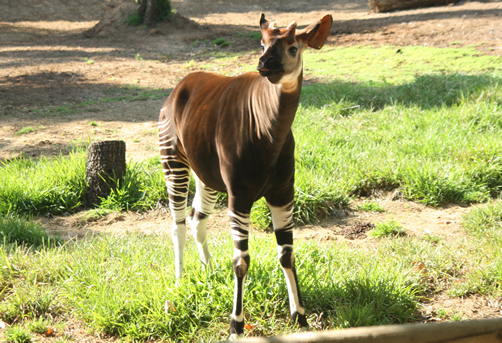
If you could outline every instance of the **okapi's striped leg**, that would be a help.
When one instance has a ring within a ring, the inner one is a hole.
[[[229,209],[228,213],[230,218],[230,226],[234,243],[233,268],[235,276],[234,287],[234,299],[232,315],[231,314],[230,330],[231,338],[244,333],[244,320],[243,303],[244,285],[250,262],[250,258],[248,250],[248,242],[250,218],[249,213],[243,213],[236,211],[229,202]]]
[[[164,175],[165,175],[167,189],[169,197],[169,205],[173,220],[171,232],[175,255],[175,275],[178,280],[181,276],[183,271],[184,263],[183,254],[186,241],[186,213],[187,199],[190,177],[190,167],[186,156],[178,151],[176,144],[177,138],[170,135],[170,119],[163,122],[159,122],[159,137],[161,160]]]
[[[197,245],[201,261],[206,269],[211,271],[211,264],[209,251],[207,241],[207,224],[209,216],[212,212],[217,198],[218,192],[204,185],[194,173],[196,187],[196,191],[189,216],[189,220],[192,233]]]
[[[289,204],[282,207],[276,207],[268,204],[271,212],[273,226],[278,246],[278,257],[284,273],[288,290],[291,316],[294,323],[298,323],[303,329],[308,329],[308,324],[306,320],[305,311],[301,297],[295,267],[295,261],[293,249],[293,201]]]

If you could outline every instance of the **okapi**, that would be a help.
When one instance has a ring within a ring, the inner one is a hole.
[[[250,213],[253,203],[262,197],[266,199],[271,212],[273,226],[278,246],[278,256],[287,284],[292,320],[304,328],[308,327],[296,276],[293,249],[294,147],[294,140],[291,128],[299,102],[303,77],[302,53],[308,46],[318,50],[323,46],[332,25],[332,15],[325,15],[318,21],[299,31],[294,21],[286,29],[280,29],[261,14],[262,53],[257,68],[260,73],[252,72],[233,77],[227,77],[213,73],[199,72],[189,74],[176,86],[160,111],[159,130],[161,159],[169,196],[169,206],[173,219],[172,236],[175,252],[175,276],[180,279],[183,269],[183,252],[186,240],[186,209],[191,169],[196,181],[196,192],[188,219],[204,266],[210,269],[210,256],[206,240],[208,217],[213,210],[218,192],[226,192],[228,196],[228,212],[234,245],[233,268],[235,275],[233,311],[231,316],[230,333],[240,335],[244,328],[243,304],[244,282],[250,263],[248,240]]]

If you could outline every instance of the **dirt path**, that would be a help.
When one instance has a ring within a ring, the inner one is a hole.
[[[157,155],[157,115],[168,93],[154,98],[142,97],[141,90],[134,90],[134,86],[167,89],[174,87],[181,78],[197,66],[186,66],[186,61],[193,59],[204,49],[220,49],[212,46],[199,46],[196,42],[222,37],[233,42],[225,51],[248,51],[240,62],[253,65],[257,61],[259,42],[249,33],[257,31],[256,24],[261,11],[284,26],[295,19],[299,25],[306,25],[326,12],[332,13],[335,21],[327,45],[369,45],[475,46],[481,53],[502,55],[502,3],[498,1],[478,2],[462,1],[456,5],[379,14],[370,13],[365,0],[268,1],[186,0],[171,1],[178,14],[172,22],[154,28],[128,27],[121,24],[125,13],[133,6],[107,0],[4,0],[0,5],[0,160],[6,160],[24,154],[30,156],[53,155],[67,152],[73,144],[98,139],[122,139],[126,141],[128,158],[140,159]],[[345,211],[316,225],[299,228],[297,236],[301,239],[332,240],[346,240],[344,231],[361,222],[377,222],[392,217],[402,222],[412,235],[432,234],[447,239],[455,239],[464,235],[461,227],[462,215],[469,209],[461,206],[450,206],[434,209],[406,201],[394,201],[386,194],[376,199],[386,209],[384,213]],[[163,210],[140,214],[113,214],[94,222],[83,221],[77,216],[42,219],[45,226],[53,232],[70,236],[78,236],[91,232],[127,232],[135,229],[147,233],[164,232],[167,226],[168,215]],[[462,308],[471,317],[490,316],[494,310],[485,300],[478,297],[465,299],[437,299],[435,306]],[[212,217],[211,230],[226,232],[226,216],[223,209]],[[95,38],[86,38],[83,33],[95,26],[105,12],[108,24],[95,33]],[[124,94],[146,101],[101,101],[106,98],[115,98]],[[354,244],[374,244],[362,234],[360,239],[348,240]],[[22,127],[33,127],[34,133],[15,135]],[[125,91],[119,89],[124,86],[130,87]],[[86,106],[76,106],[86,101]]]

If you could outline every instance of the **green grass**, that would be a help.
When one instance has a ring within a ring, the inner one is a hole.
[[[61,156],[53,159],[44,157],[37,160],[23,157],[12,160],[0,167],[0,204],[0,216],[11,213],[21,214],[44,215],[48,213],[60,214],[74,210],[80,205],[86,189],[85,172],[85,164],[86,156],[82,153],[75,152],[66,157]]]
[[[391,220],[386,221],[376,224],[376,226],[369,234],[373,237],[379,238],[384,237],[388,237],[404,235],[406,232],[406,230],[400,222],[391,219]]]
[[[481,207],[476,208],[469,212],[464,218],[464,227],[469,234],[474,236],[481,237],[488,234],[491,237],[498,239],[502,238],[502,203],[500,200],[496,202],[492,201]]]
[[[5,217],[0,216],[0,241],[4,244],[10,244],[25,245],[37,248],[61,243],[59,239],[50,237],[43,229],[41,225],[30,219],[21,218],[17,216],[10,215]]]
[[[176,341],[214,341],[226,338],[233,297],[232,292],[233,275],[230,257],[233,247],[230,237],[218,236],[211,238],[215,268],[211,274],[204,273],[198,260],[196,247],[190,239],[186,255],[188,260],[186,276],[177,286],[174,277],[173,255],[170,239],[163,236],[130,235],[125,237],[109,236],[97,236],[69,245],[39,250],[36,254],[15,245],[2,246],[4,254],[0,256],[0,266],[16,266],[16,268],[4,268],[3,280],[9,280],[4,289],[5,298],[0,303],[0,319],[8,323],[31,323],[32,330],[40,330],[40,322],[50,318],[57,320],[70,311],[97,332],[141,340],[161,338]],[[407,322],[413,318],[416,308],[417,275],[409,271],[413,266],[407,262],[387,258],[383,249],[374,260],[365,258],[365,253],[344,245],[320,246],[316,243],[302,242],[297,244],[297,267],[310,322],[320,329]],[[276,256],[275,242],[267,236],[253,237],[251,248],[253,260],[246,286],[246,311],[250,323],[255,323],[261,334],[272,335],[294,330],[289,320],[286,284]],[[167,299],[174,305],[174,310],[164,310]],[[322,312],[325,318],[321,321],[314,315]]]
[[[47,106],[42,109],[39,107],[31,108],[30,110],[35,113],[39,113],[39,117],[56,116],[62,116],[73,115],[84,112],[99,112],[99,109],[91,106],[93,106],[105,103],[110,103],[122,101],[132,102],[137,101],[143,101],[154,100],[167,97],[170,91],[162,89],[143,88],[136,85],[125,85],[118,88],[105,89],[102,94],[105,95],[98,100],[87,100],[73,105],[55,106]],[[94,121],[90,121],[89,125],[93,125]]]
[[[7,343],[28,343],[32,342],[32,335],[25,329],[16,325],[5,330],[5,338]]]
[[[450,202],[459,203],[475,203],[484,202],[502,191],[502,144],[499,138],[502,132],[502,58],[494,56],[484,56],[472,49],[402,48],[402,54],[397,54],[395,47],[353,47],[349,48],[328,48],[324,50],[306,52],[306,66],[312,67],[313,76],[322,71],[325,82],[304,87],[301,101],[293,129],[296,140],[296,167],[295,218],[298,223],[313,222],[331,213],[336,208],[348,206],[353,197],[370,195],[374,189],[399,190],[408,199],[435,206]],[[144,170],[139,165],[131,171],[134,181],[123,183],[121,190],[113,194],[106,206],[111,209],[138,209],[151,207],[156,201],[165,199],[160,179],[155,180],[155,190],[144,184],[150,182],[155,166],[151,165]],[[254,205],[253,223],[265,227],[271,222],[265,201],[261,200]],[[166,95],[161,91],[144,91],[137,87],[132,86],[119,92],[135,92],[130,101],[137,100],[143,96],[149,99]],[[237,54],[226,53],[216,58],[219,62],[236,64]],[[135,205],[146,193],[151,194],[146,201],[149,205]],[[115,96],[102,101],[117,101],[125,97]],[[25,205],[27,212],[42,213]],[[69,209],[57,204],[60,213]],[[21,209],[23,204],[9,205]],[[328,68],[336,66],[336,71]],[[382,80],[381,73],[387,76]]]
[[[18,136],[30,133],[35,132],[35,129],[32,127],[24,127],[15,133],[15,136]]]
[[[373,201],[367,202],[366,201],[359,205],[355,208],[359,211],[376,212],[383,212],[386,210],[377,202],[371,202]]]
[[[446,49],[427,47],[406,47],[386,46],[382,47],[362,46],[354,47],[325,47],[320,51],[310,50],[305,52],[305,75],[322,75],[327,80],[337,80],[341,79],[354,82],[375,83],[383,83],[391,85],[404,84],[414,80],[417,75],[461,73],[501,73],[501,58],[497,56],[484,55],[473,48],[450,48]]]
[[[374,231],[384,238],[367,247],[304,241],[296,242],[296,262],[309,322],[316,330],[415,321],[419,299],[440,293],[459,298],[475,294],[498,299],[502,293],[502,206],[499,197],[502,187],[502,58],[495,56],[485,56],[471,48],[447,49],[415,47],[387,47],[350,47],[307,52],[305,56],[306,76],[323,81],[305,86],[293,129],[296,140],[295,220],[300,223],[316,221],[339,207],[348,207],[354,197],[371,195],[375,189],[398,190],[408,199],[435,206],[450,202],[482,204],[470,210],[463,222],[467,237],[452,240],[431,236],[405,236],[401,223],[391,220],[380,223]],[[226,339],[232,303],[232,244],[229,237],[216,235],[209,238],[216,268],[211,274],[203,273],[192,239],[187,246],[187,274],[178,286],[174,280],[173,255],[170,239],[164,236],[92,236],[78,242],[51,245],[38,224],[14,215],[21,214],[71,213],[78,210],[85,190],[85,154],[76,152],[67,157],[13,160],[0,166],[0,224],[3,237],[0,248],[0,320],[30,335],[71,315],[81,319],[93,332],[115,335],[130,340],[164,339],[170,341],[210,342]],[[295,331],[289,320],[285,282],[277,260],[274,239],[261,232],[251,239],[251,267],[246,286],[245,312],[249,323],[256,325],[253,335],[277,335]],[[83,214],[81,220],[92,220],[113,211],[150,209],[166,201],[165,186],[158,158],[129,162],[127,175],[117,189],[96,209]],[[101,102],[89,102],[55,111],[60,115],[106,101],[131,101],[165,97],[165,92],[132,87],[113,91]],[[253,208],[252,217],[256,226],[267,227],[270,222],[267,206],[262,199]],[[223,53],[218,55],[227,74],[239,72],[237,54]],[[377,202],[366,202],[358,210],[381,211]],[[452,320],[464,319],[463,312],[445,313],[441,316]],[[165,310],[166,301],[172,302],[175,310]],[[200,68],[212,65],[213,61],[197,63]],[[224,205],[227,199],[223,194],[218,201]]]
[[[177,342],[212,342],[226,339],[232,303],[233,276],[231,258],[233,247],[231,238],[225,235],[211,235],[209,243],[214,262],[214,272],[207,273],[202,270],[194,241],[189,237],[186,253],[186,274],[178,284],[174,278],[174,259],[171,240],[166,236],[130,234],[122,236],[108,235],[90,236],[83,240],[61,246],[43,247],[35,251],[25,245],[7,244],[0,245],[0,320],[26,328],[33,334],[71,314],[85,323],[92,332],[123,337],[127,340],[145,341],[155,339]],[[460,245],[458,241],[430,242],[419,237],[395,237],[370,246],[352,246],[341,242],[320,244],[316,241],[296,241],[295,248],[298,275],[310,325],[317,330],[408,322],[417,320],[417,303],[422,297],[445,292],[453,296],[463,296],[475,293],[497,298],[501,291],[502,277],[500,241],[488,244],[485,235]],[[289,320],[286,284],[276,256],[276,245],[270,234],[254,234],[250,242],[251,266],[246,282],[245,307],[247,322],[256,325],[252,335],[277,335],[296,331]],[[453,321],[463,319],[462,312],[443,315]]]

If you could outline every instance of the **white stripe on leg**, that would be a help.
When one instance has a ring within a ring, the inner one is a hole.
[[[209,216],[213,211],[217,196],[218,193],[206,187],[198,177],[193,173],[196,185],[196,191],[192,205],[191,217],[189,219],[191,229],[198,248],[200,258],[205,268],[212,270],[210,255],[207,242],[207,224]]]

